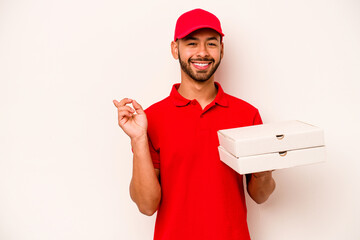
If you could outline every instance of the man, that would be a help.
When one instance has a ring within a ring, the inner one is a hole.
[[[118,124],[130,138],[133,152],[133,175],[130,185],[130,196],[143,214],[152,215],[157,211],[154,240],[199,239],[229,240],[250,239],[246,218],[246,209],[242,176],[220,161],[217,148],[219,144],[217,136],[217,130],[258,124],[262,123],[258,110],[244,101],[224,93],[219,83],[215,82],[214,74],[224,55],[223,35],[219,19],[215,15],[201,9],[195,9],[180,16],[176,24],[174,40],[171,44],[171,51],[174,58],[179,60],[181,68],[181,83],[173,86],[170,96],[151,106],[144,112],[139,103],[129,98],[123,99],[119,102],[114,99],[114,104],[118,109]],[[248,194],[258,203],[265,202],[276,186],[270,171],[246,175]],[[127,105],[132,104],[133,108]]]

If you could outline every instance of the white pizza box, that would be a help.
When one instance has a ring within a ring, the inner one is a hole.
[[[227,151],[236,157],[239,157],[255,155],[301,149],[324,146],[324,136],[323,131],[321,128],[296,120],[270,123],[259,125],[221,130],[218,131],[219,144]]]
[[[268,153],[264,154],[241,157],[236,157],[227,151],[221,146],[218,147],[221,161],[222,161],[237,172],[241,174],[245,174],[264,171],[280,169],[288,168],[298,166],[324,162],[326,158],[325,146],[285,151],[283,152]]]

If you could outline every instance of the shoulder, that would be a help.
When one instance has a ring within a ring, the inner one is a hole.
[[[151,105],[149,107],[144,110],[147,118],[148,124],[148,129],[147,129],[149,136],[152,140],[155,143],[159,136],[158,135],[159,131],[162,131],[163,127],[163,123],[165,114],[168,114],[171,105],[171,101],[170,97],[166,97],[166,98]]]
[[[165,98],[149,106],[149,107],[144,110],[148,118],[158,114],[165,111],[169,108],[170,104],[170,98],[169,96]]]
[[[259,112],[258,109],[249,103],[243,100],[233,96],[227,94],[229,112],[238,116],[241,116],[241,124],[242,126],[253,125],[262,124],[262,120]]]
[[[258,111],[258,109],[251,104],[241,99],[226,93],[225,94],[228,101],[229,107],[230,108],[233,110],[238,110],[245,111],[247,112],[256,114]]]

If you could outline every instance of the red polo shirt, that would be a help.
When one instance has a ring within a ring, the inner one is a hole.
[[[146,109],[148,121],[148,133],[152,158],[154,167],[160,169],[160,180],[162,191],[162,198],[157,213],[154,236],[154,240],[213,240],[229,240],[250,239],[246,217],[246,209],[243,185],[243,177],[219,160],[217,130],[258,124],[262,123],[258,110],[244,101],[224,93],[220,85],[215,83],[218,90],[216,98],[203,110],[197,100],[188,100],[181,96],[177,90],[180,84],[174,84],[170,96]]]

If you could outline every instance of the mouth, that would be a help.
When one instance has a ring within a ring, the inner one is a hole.
[[[200,70],[204,70],[208,69],[210,65],[212,62],[191,62],[191,63],[195,68]]]

